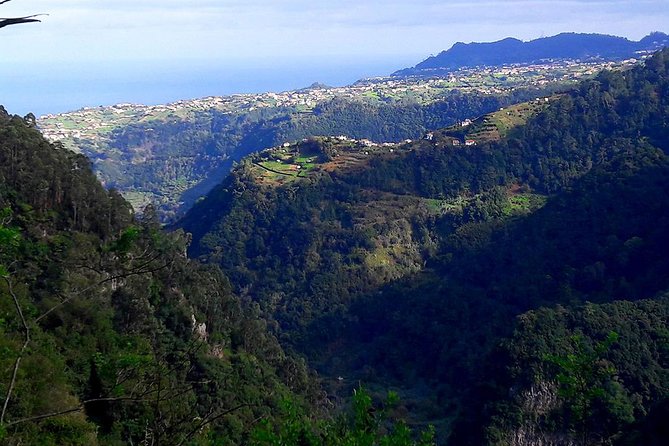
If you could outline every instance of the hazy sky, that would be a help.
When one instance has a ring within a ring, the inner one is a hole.
[[[0,18],[45,13],[41,23],[0,28],[0,103],[15,113],[52,113],[88,106],[125,102],[158,103],[195,97],[235,93],[288,90],[303,87],[315,81],[342,86],[364,77],[383,75],[413,65],[459,41],[490,41],[512,36],[527,40],[567,31],[615,34],[637,40],[653,30],[669,32],[669,0],[482,0],[54,0],[13,0],[0,6]]]
[[[459,0],[74,0],[14,0],[0,7],[0,17],[36,13],[48,13],[41,24],[17,26],[1,30],[2,58],[6,61],[34,60],[63,61],[131,60],[236,59],[249,57],[286,58],[320,55],[384,56],[393,55],[423,57],[447,48],[457,41],[487,41],[512,36],[526,40],[567,31],[609,33],[637,39],[654,30],[669,31],[669,0],[509,0],[463,1]]]

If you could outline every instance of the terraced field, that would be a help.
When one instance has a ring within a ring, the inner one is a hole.
[[[296,180],[300,178],[307,178],[324,171],[329,172],[354,169],[364,167],[371,157],[383,154],[391,155],[401,153],[401,146],[396,144],[375,144],[365,140],[360,141],[347,138],[315,137],[292,144],[266,150],[251,157],[251,170],[260,184],[273,185],[279,186]]]
[[[465,122],[455,126],[447,128],[443,133],[444,135],[462,139],[463,144],[468,140],[477,143],[489,141],[497,141],[506,136],[513,129],[526,123],[531,117],[535,116],[547,108],[550,103],[559,98],[559,94],[551,97],[540,98],[533,101],[518,104],[503,108],[496,112],[485,115],[470,122]]]

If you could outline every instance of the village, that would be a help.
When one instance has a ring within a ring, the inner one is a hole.
[[[636,58],[619,62],[548,61],[540,64],[474,68],[441,73],[437,72],[427,77],[382,77],[365,79],[345,87],[331,87],[315,84],[310,87],[293,91],[206,97],[197,99],[183,100],[163,105],[149,105],[123,104],[85,108],[71,112],[39,117],[38,125],[45,137],[53,142],[59,141],[71,149],[77,150],[77,140],[95,141],[104,137],[115,128],[128,124],[172,119],[176,120],[193,118],[198,114],[216,111],[223,113],[242,114],[265,108],[284,108],[290,112],[310,113],[320,104],[335,99],[341,99],[391,103],[405,101],[423,105],[436,102],[454,92],[496,95],[518,88],[540,88],[552,84],[568,85],[594,75],[602,69],[625,69],[637,63]]]

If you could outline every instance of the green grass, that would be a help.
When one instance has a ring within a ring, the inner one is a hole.
[[[64,129],[75,130],[84,129],[85,127],[84,123],[83,122],[64,120],[59,122],[62,126]]]
[[[391,265],[393,261],[387,249],[383,248],[379,248],[374,251],[368,254],[365,259],[365,265],[369,268],[376,268],[385,267]]]
[[[503,212],[506,217],[521,215],[526,215],[542,207],[547,202],[547,197],[543,195],[528,193],[524,193],[511,196],[503,209]]]
[[[540,102],[534,101],[514,105],[492,113],[478,119],[471,125],[467,131],[466,137],[477,140],[494,140],[505,137],[514,128],[523,125],[532,117],[536,115],[546,108],[550,102],[546,102],[542,100]]]
[[[304,104],[299,104],[295,107],[295,111],[298,113],[302,113],[309,112],[313,111],[313,107],[310,107]]]
[[[362,94],[363,97],[375,100],[380,100],[380,97],[378,93],[374,91],[367,91]]]
[[[446,201],[445,200],[435,199],[425,199],[425,203],[430,211],[437,212],[441,211],[445,206],[446,205]]]
[[[301,165],[314,164],[317,159],[317,156],[306,156],[302,155],[295,158],[296,163]]]
[[[451,213],[461,211],[464,206],[468,200],[463,197],[459,197],[454,199],[424,199],[424,203],[426,204],[429,211],[439,213]]]
[[[122,195],[131,205],[136,211],[141,211],[156,198],[153,194],[137,191],[125,191]]]
[[[297,173],[292,169],[292,165],[283,163],[276,161],[265,161],[259,164],[267,168],[278,172],[283,173],[290,175],[294,175]]]

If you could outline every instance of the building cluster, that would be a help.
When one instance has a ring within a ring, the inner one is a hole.
[[[603,68],[627,67],[636,63],[635,58],[621,62],[546,61],[540,64],[464,69],[426,77],[383,77],[366,79],[344,87],[326,87],[318,85],[293,91],[206,97],[197,99],[177,101],[169,104],[151,106],[127,104],[86,108],[74,112],[42,116],[37,123],[48,140],[74,143],[76,139],[94,140],[103,137],[113,129],[131,123],[173,119],[178,120],[191,118],[200,113],[215,111],[233,114],[241,114],[264,108],[279,107],[290,109],[297,113],[310,113],[319,105],[334,99],[343,99],[377,102],[411,101],[426,104],[440,100],[456,90],[463,93],[498,94],[520,87],[539,87],[556,82],[574,82],[584,77],[591,76]]]

